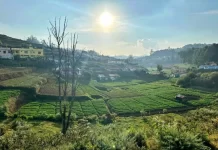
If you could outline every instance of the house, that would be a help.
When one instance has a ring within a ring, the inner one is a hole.
[[[44,56],[43,49],[36,49],[31,47],[29,48],[12,48],[12,52],[14,56],[20,56],[22,58],[30,57],[31,58],[42,57]]]
[[[218,70],[218,66],[216,65],[217,66],[213,65],[202,65],[198,67],[200,68],[198,69],[209,70]]]
[[[117,74],[109,74],[109,79],[113,81],[118,79],[119,78],[121,77]]]
[[[175,96],[175,99],[178,101],[184,101],[186,97],[183,95],[179,94]]]
[[[11,48],[0,48],[0,58],[5,59],[13,59],[13,56]]]
[[[103,81],[109,79],[103,74],[98,74],[98,76],[97,76],[100,81]]]
[[[65,75],[65,73],[69,74],[70,76],[73,75],[73,71],[71,66],[68,67],[70,68],[61,68],[60,74],[61,73],[63,75]],[[75,70],[76,70],[75,74],[76,72],[76,75],[81,76],[82,74],[82,72],[80,68],[76,68]],[[59,67],[55,68],[52,70],[56,72],[59,71]]]
[[[108,60],[108,64],[125,64],[125,62],[124,61],[116,60]]]

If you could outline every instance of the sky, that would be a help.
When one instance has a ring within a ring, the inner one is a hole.
[[[92,49],[104,55],[132,55],[137,56],[144,55],[148,55],[152,49],[154,50],[165,49],[169,47],[174,48],[181,47],[187,44],[200,43],[217,43],[218,39],[218,0],[130,0],[48,0],[0,0],[0,34],[4,34],[13,37],[21,39],[25,39],[31,35],[35,36],[40,40],[47,40],[48,36],[47,28],[50,27],[49,20],[53,23],[56,16],[57,18],[66,16],[68,20],[67,32],[72,33],[78,33],[79,37],[78,42],[78,48],[88,50]],[[105,11],[110,13],[113,17],[113,24],[107,29],[99,24],[99,16]]]

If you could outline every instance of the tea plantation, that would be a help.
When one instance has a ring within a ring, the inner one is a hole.
[[[211,103],[215,98],[215,93],[209,92],[200,91],[198,90],[181,88],[177,86],[166,80],[148,83],[140,80],[134,80],[130,82],[116,82],[100,83],[96,81],[91,81],[90,85],[80,85],[76,93],[77,97],[75,101],[73,101],[73,112],[79,117],[94,115],[100,116],[104,114],[115,113],[119,115],[127,115],[138,114],[142,111],[149,113],[152,112],[161,112],[171,110],[176,111],[180,109],[193,108],[206,105]],[[43,76],[37,76],[33,74],[25,76],[0,82],[0,86],[1,85],[5,87],[9,86],[11,87],[15,87],[19,84],[25,87],[35,87],[35,85],[41,86],[36,93],[36,98],[26,100],[27,102],[19,108],[16,113],[21,116],[26,116],[36,118],[44,115],[51,116],[56,116],[59,112],[59,104],[57,96],[58,87],[56,82],[54,80],[50,80],[46,81]],[[190,99],[186,101],[176,101],[174,97],[178,94],[187,95],[192,95],[192,97],[198,97],[198,99]],[[0,92],[0,104],[3,105],[7,100],[11,96],[4,96],[12,91],[5,90]],[[70,90],[67,94],[70,95]],[[13,91],[16,93],[18,91]]]

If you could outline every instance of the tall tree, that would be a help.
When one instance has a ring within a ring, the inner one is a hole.
[[[79,76],[77,70],[77,66],[82,56],[82,51],[78,56],[76,53],[76,48],[78,37],[77,33],[73,35],[73,37],[71,33],[70,42],[71,45],[69,49],[69,41],[67,41],[67,47],[65,47],[65,45],[64,40],[67,34],[66,32],[67,24],[67,20],[65,16],[62,29],[61,28],[61,18],[59,18],[58,22],[58,24],[56,18],[54,22],[55,23],[50,22],[51,28],[48,29],[49,33],[49,47],[52,51],[53,59],[53,61],[56,65],[55,70],[55,74],[57,78],[58,84],[58,90],[59,108],[61,116],[62,122],[62,133],[65,135],[70,125],[72,110],[72,106],[73,100],[75,100],[76,95],[76,91],[79,85],[77,81]],[[52,34],[54,39],[55,39],[57,47],[55,48],[53,46],[51,38],[52,38],[51,34]],[[57,49],[58,52],[57,57],[57,64],[55,60],[55,55],[54,50]],[[68,95],[69,88],[71,88],[70,93],[71,96]]]
[[[28,37],[26,41],[33,44],[40,44],[39,40],[37,38],[32,35],[29,37]]]
[[[163,66],[158,64],[157,66],[157,70],[160,74],[162,72],[163,68]]]

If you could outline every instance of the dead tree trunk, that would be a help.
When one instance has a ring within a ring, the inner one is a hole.
[[[77,81],[78,77],[77,70],[76,72],[78,62],[79,62],[82,56],[82,52],[81,51],[80,55],[76,56],[76,48],[78,36],[74,34],[73,38],[71,33],[71,47],[69,50],[67,41],[67,48],[65,48],[64,41],[65,36],[66,36],[65,32],[67,25],[67,21],[65,17],[63,28],[61,32],[60,22],[59,18],[59,23],[57,27],[56,20],[56,18],[54,23],[53,25],[50,21],[51,26],[50,30],[57,43],[58,55],[57,75],[58,87],[58,95],[60,106],[60,113],[62,121],[62,130],[61,130],[63,134],[67,134],[66,133],[70,125],[72,111],[73,101],[75,100],[77,87],[79,85]],[[68,89],[69,83],[71,83],[71,97],[69,100]],[[61,48],[62,43],[64,48]]]

